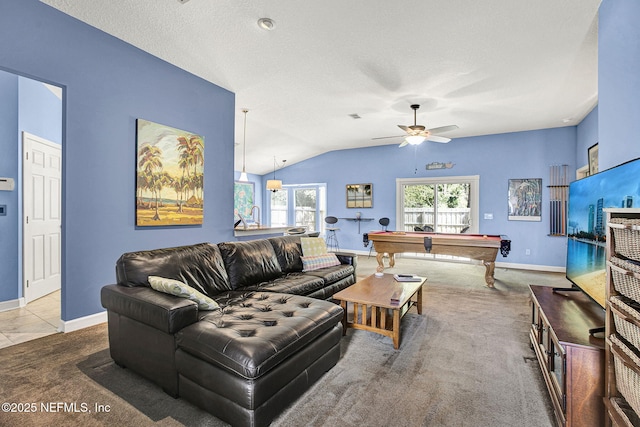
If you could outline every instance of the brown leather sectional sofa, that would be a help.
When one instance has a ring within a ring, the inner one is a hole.
[[[117,284],[105,286],[101,292],[102,305],[107,309],[110,351],[115,362],[138,373],[159,385],[170,395],[184,398],[232,425],[249,426],[267,425],[339,360],[343,308],[327,300],[336,292],[356,282],[356,258],[354,254],[337,253],[340,265],[302,273],[300,236],[285,236],[244,242],[207,243],[122,254],[116,265]],[[179,280],[215,300],[221,308],[211,311],[201,311],[195,302],[156,291],[150,287],[147,278],[151,275]]]

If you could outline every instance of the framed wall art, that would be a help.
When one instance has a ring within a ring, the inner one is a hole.
[[[136,226],[168,226],[201,225],[203,221],[204,191],[204,137],[194,133],[141,119],[137,119]]]
[[[370,183],[368,184],[350,184],[346,185],[346,204],[347,208],[372,208],[372,184]]]
[[[508,219],[518,221],[541,221],[541,208],[542,178],[535,178],[533,179],[509,179],[508,198]]]
[[[252,182],[235,181],[234,186],[234,216],[241,215],[246,219],[251,218],[251,211],[254,204],[254,194],[255,184]]]

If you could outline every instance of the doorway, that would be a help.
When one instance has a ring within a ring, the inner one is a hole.
[[[64,107],[62,87],[22,76],[18,73],[0,69],[0,78],[3,83],[3,88],[14,96],[4,98],[4,107],[12,121],[6,119],[4,123],[9,129],[14,128],[16,137],[1,139],[0,144],[6,151],[15,153],[15,157],[5,159],[4,170],[7,175],[16,178],[15,192],[5,195],[8,207],[16,212],[11,223],[0,224],[7,227],[6,231],[0,228],[4,238],[2,243],[9,245],[17,256],[6,259],[1,270],[16,278],[1,282],[7,296],[0,302],[4,311],[0,312],[0,348],[9,346],[59,332],[61,325],[61,300],[62,296],[61,269],[62,264],[61,239],[62,208],[61,204],[62,175],[63,113]],[[41,152],[29,155],[29,160],[37,160],[48,169],[58,169],[57,176],[48,176],[30,172],[29,185],[25,186],[24,174],[29,168],[25,160],[27,146],[34,141],[57,154],[51,155]],[[44,217],[44,209],[48,210],[48,218],[55,220],[54,232],[41,233],[38,227],[25,228],[27,215],[31,226]],[[43,196],[35,198],[34,193]],[[42,144],[44,138],[49,141]]]

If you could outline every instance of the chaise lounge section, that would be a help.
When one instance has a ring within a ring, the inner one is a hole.
[[[122,254],[116,265],[117,284],[105,286],[101,293],[101,301],[107,312],[111,356],[118,365],[129,368],[159,385],[170,395],[184,398],[232,425],[253,426],[267,425],[338,361],[340,353],[342,307],[326,300],[336,292],[355,283],[356,256],[352,254],[336,254],[340,264],[303,272],[301,236],[284,236],[245,242],[208,243]],[[219,305],[217,309],[204,311],[194,301],[159,292],[150,287],[149,276],[158,276],[179,281],[209,297]]]

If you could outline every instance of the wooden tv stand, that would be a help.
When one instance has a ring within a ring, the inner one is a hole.
[[[604,391],[604,339],[591,336],[589,330],[602,327],[605,323],[605,310],[581,291],[561,290],[554,292],[554,288],[543,286],[530,285],[532,300],[531,326],[530,333],[531,345],[536,355],[553,404],[555,418],[558,426],[574,427],[603,426],[605,421],[605,413],[603,401]]]

